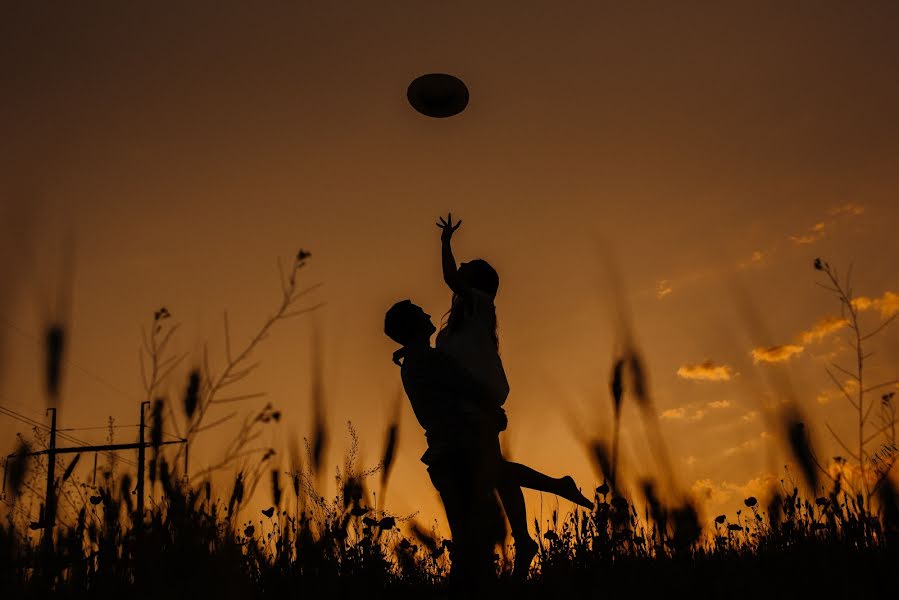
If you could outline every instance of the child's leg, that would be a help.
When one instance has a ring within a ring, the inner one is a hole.
[[[513,474],[510,470],[506,469],[504,463],[499,469],[496,484],[496,489],[504,508],[512,533],[515,544],[515,557],[513,569],[513,574],[517,577],[524,579],[528,575],[530,564],[537,552],[539,546],[530,537],[527,530],[527,518],[524,497],[520,487],[509,476]]]
[[[569,475],[561,478],[552,478],[520,463],[503,462],[504,478],[514,482],[518,486],[559,495],[575,503],[588,508],[594,507],[591,501],[581,494],[574,481]]]
[[[530,538],[528,533],[525,501],[520,486],[512,479],[508,477],[509,473],[503,468],[498,479],[496,489],[509,522],[512,535],[516,543]]]

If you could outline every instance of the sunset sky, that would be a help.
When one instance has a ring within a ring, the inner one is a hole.
[[[836,299],[818,286],[812,260],[820,255],[842,270],[854,263],[855,294],[871,300],[862,317],[870,329],[899,310],[899,35],[899,3],[845,3],[364,2],[191,3],[192,8],[85,2],[72,4],[5,3],[0,14],[0,405],[44,420],[40,339],[60,289],[71,289],[70,336],[60,427],[135,424],[142,393],[138,355],[142,330],[163,305],[181,325],[172,349],[190,356],[166,387],[176,402],[207,341],[214,366],[223,362],[222,314],[227,310],[235,346],[249,338],[280,301],[276,259],[290,261],[300,247],[312,252],[304,280],[324,284],[307,301],[327,304],[315,313],[279,325],[254,357],[262,364],[240,390],[265,392],[286,418],[265,435],[286,465],[287,440],[309,434],[313,333],[322,338],[327,418],[331,434],[327,473],[341,463],[350,420],[361,436],[363,466],[375,465],[401,380],[382,329],[384,312],[396,299],[411,298],[439,320],[451,300],[440,274],[438,215],[451,211],[465,221],[455,239],[457,259],[485,258],[500,272],[498,311],[502,354],[511,387],[505,443],[512,458],[553,475],[571,474],[588,491],[599,483],[580,437],[609,435],[611,413],[607,383],[616,345],[615,293],[623,297],[647,363],[662,427],[682,489],[694,491],[708,513],[737,510],[746,495],[761,494],[787,463],[763,408],[773,392],[764,381],[775,370],[789,374],[823,457],[840,453],[823,426],[851,435],[851,409],[828,382],[824,366],[849,357]],[[440,506],[420,459],[425,437],[404,398],[400,445],[387,502],[393,512],[430,521]],[[472,98],[464,114],[431,120],[413,111],[404,98],[409,81],[427,72],[450,72],[466,81]],[[635,475],[652,475],[636,410],[625,405],[625,469]],[[899,377],[899,335],[893,326],[872,343],[871,380]],[[196,470],[214,462],[233,430],[229,425],[201,437],[191,461]],[[0,415],[0,450],[11,453],[22,424]],[[88,429],[77,436],[101,444],[106,432]],[[608,276],[607,261],[621,274],[620,291]],[[539,515],[541,497],[528,492],[529,509]],[[751,323],[741,305],[751,305],[761,324]],[[556,500],[543,496],[543,515]]]

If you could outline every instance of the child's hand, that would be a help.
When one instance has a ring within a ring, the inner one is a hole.
[[[452,237],[453,233],[458,229],[462,222],[460,219],[455,225],[453,225],[451,213],[448,213],[446,220],[442,217],[440,217],[437,226],[442,229],[441,236],[441,241],[449,241]]]

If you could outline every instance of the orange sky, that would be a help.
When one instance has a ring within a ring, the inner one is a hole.
[[[222,312],[228,310],[235,340],[247,339],[279,300],[275,258],[289,259],[301,246],[313,252],[307,280],[325,284],[310,300],[328,302],[316,316],[279,326],[256,355],[263,364],[245,388],[266,391],[287,419],[270,433],[277,448],[310,429],[309,352],[314,324],[324,338],[331,471],[348,443],[343,424],[351,419],[361,435],[364,462],[375,463],[400,377],[390,358],[394,345],[382,335],[383,312],[396,299],[411,297],[436,316],[448,309],[449,295],[440,278],[437,215],[450,209],[466,221],[457,236],[457,258],[488,258],[502,277],[498,305],[502,351],[510,383],[508,444],[512,457],[551,474],[571,473],[587,489],[596,483],[586,453],[571,431],[570,414],[592,435],[608,430],[607,378],[615,342],[608,281],[601,266],[600,240],[613,249],[650,371],[662,423],[683,486],[714,490],[708,510],[731,510],[784,460],[767,461],[758,382],[773,365],[753,362],[754,346],[793,343],[839,306],[816,282],[811,260],[819,254],[842,266],[855,262],[857,294],[878,297],[899,287],[895,225],[899,210],[899,45],[896,3],[815,3],[815,10],[755,2],[725,7],[702,4],[501,3],[345,2],[316,6],[298,2],[226,9],[219,3],[176,9],[83,3],[65,7],[5,6],[0,14],[0,249],[2,361],[0,403],[39,419],[43,412],[39,351],[35,344],[64,267],[65,235],[74,235],[70,364],[65,383],[63,427],[135,423],[141,386],[137,359],[141,326],[164,304],[182,325],[176,348],[196,358],[207,340],[215,361],[222,359]],[[829,354],[846,348],[838,332],[808,343],[785,363],[817,428],[845,423],[849,410],[829,389],[822,369]],[[425,441],[405,403],[401,443],[388,503],[395,512],[432,518],[439,508],[419,458]],[[430,71],[451,72],[467,81],[472,101],[462,116],[438,121],[414,113],[404,100],[409,80]],[[631,473],[648,472],[638,421],[630,412],[623,444]],[[899,340],[889,329],[876,348],[872,376],[894,377]],[[750,295],[768,330],[764,340],[749,329],[736,304],[741,292]],[[712,360],[730,380],[699,381],[678,376],[678,369]],[[214,459],[230,431],[226,428],[203,441],[192,459],[197,468]],[[19,424],[0,417],[0,446],[11,451]],[[184,373],[177,373],[168,389],[180,396]],[[540,510],[538,494],[527,495],[531,509]],[[101,443],[103,431],[80,434]]]

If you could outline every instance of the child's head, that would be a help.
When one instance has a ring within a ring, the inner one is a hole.
[[[429,343],[430,337],[436,330],[429,315],[421,308],[407,299],[394,304],[386,313],[384,331],[392,339],[403,346],[418,343]]]
[[[499,280],[498,274],[487,261],[480,259],[474,260],[461,264],[458,270],[458,276],[467,286],[492,296],[496,296],[498,290]]]
[[[489,263],[481,259],[477,259],[461,264],[458,270],[458,275],[464,285],[495,298],[498,289],[499,281],[498,275]],[[467,314],[470,310],[471,299],[454,293],[451,306],[446,321],[442,328],[441,335],[450,335],[461,330],[466,326]],[[490,308],[490,314],[484,316],[491,321],[491,339],[494,345],[498,348],[497,320],[496,319],[495,308]]]

